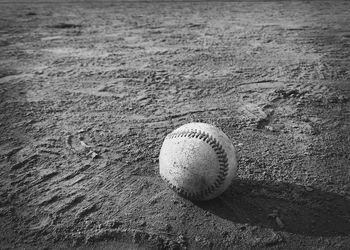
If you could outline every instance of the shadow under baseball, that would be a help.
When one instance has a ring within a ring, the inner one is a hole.
[[[299,234],[313,236],[333,236],[350,235],[350,201],[344,197],[334,193],[326,192],[312,188],[282,182],[274,183],[267,183],[262,181],[242,180],[235,180],[232,186],[222,195],[214,200],[203,202],[196,202],[195,204],[203,209],[223,218],[234,222],[253,225],[257,225],[274,229],[278,231],[284,231]]]

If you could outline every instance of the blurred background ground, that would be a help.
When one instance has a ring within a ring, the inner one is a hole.
[[[0,3],[0,205],[0,248],[55,249],[75,248],[86,249],[200,249],[350,249],[350,172],[349,168],[350,122],[350,66],[350,3],[346,1],[176,2],[170,3],[88,2],[51,4]],[[217,125],[234,141],[239,157],[238,176],[230,188],[220,198],[207,202],[194,203],[183,199],[167,188],[158,175],[158,154],[165,135],[180,125],[194,121],[201,121]]]

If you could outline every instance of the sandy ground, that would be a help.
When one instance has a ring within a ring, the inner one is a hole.
[[[350,249],[350,243],[350,26],[350,1],[298,2],[158,3],[0,4],[0,249],[63,249],[67,248],[94,249]],[[220,127],[232,140],[238,152],[239,162],[238,174],[231,187],[220,197],[208,202],[191,202],[176,195],[161,179],[158,172],[158,154],[165,135],[181,125],[193,121],[207,122]]]

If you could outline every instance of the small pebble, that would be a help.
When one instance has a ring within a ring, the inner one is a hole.
[[[280,228],[284,228],[284,224],[280,218],[278,217],[276,217],[275,220],[277,224]]]
[[[306,188],[305,186],[306,191],[310,192],[314,190],[312,187],[307,186]]]
[[[265,129],[269,131],[273,132],[276,130],[271,126],[265,126]]]

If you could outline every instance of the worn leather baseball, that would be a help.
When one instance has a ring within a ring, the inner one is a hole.
[[[222,194],[230,185],[237,171],[237,161],[235,149],[230,139],[218,128],[212,125],[204,123],[189,123],[178,128],[166,136],[161,149],[159,157],[159,170],[161,176],[175,192],[186,198],[193,200],[210,200]]]

